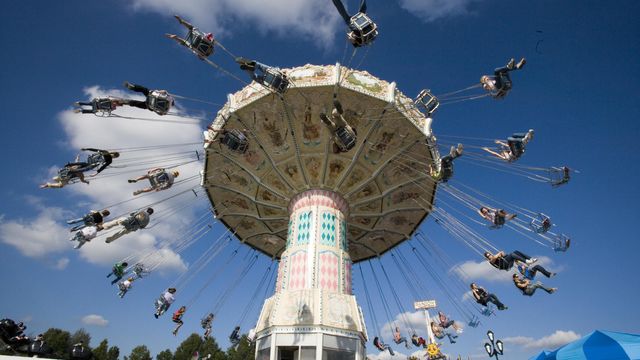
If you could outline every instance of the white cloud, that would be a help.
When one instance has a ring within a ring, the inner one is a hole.
[[[105,327],[108,325],[109,321],[104,318],[103,316],[95,314],[91,314],[83,317],[81,320],[83,324],[93,326]]]
[[[94,180],[90,186],[77,185],[70,187],[72,191],[89,199],[94,209],[99,209],[110,203],[118,203],[132,199],[132,191],[149,184],[128,184],[127,179],[144,174],[148,168],[179,164],[196,159],[194,154],[179,155],[185,158],[176,159],[176,153],[196,150],[196,146],[162,148],[140,152],[127,152],[125,148],[177,144],[197,143],[201,141],[201,129],[197,120],[171,115],[159,116],[147,110],[126,107],[122,107],[113,112],[124,118],[98,118],[91,115],[76,114],[70,111],[63,111],[59,117],[67,135],[68,142],[72,148],[92,147],[108,149],[124,149],[119,158],[114,161],[112,168],[104,172],[108,177]],[[199,179],[195,178],[182,185],[176,184],[171,190],[143,195],[132,201],[109,208],[112,214],[110,219],[125,215],[134,210],[156,203],[153,207],[155,211],[151,218],[151,224],[147,229],[129,234],[107,245],[100,236],[80,249],[80,256],[91,263],[110,264],[116,260],[132,255],[142,256],[154,253],[155,261],[161,264],[160,268],[170,268],[184,270],[186,266],[180,256],[168,249],[159,250],[159,241],[179,238],[180,227],[190,222],[193,213],[188,208],[175,214],[174,207],[187,205],[193,201],[193,195],[189,192],[167,202],[162,201],[179,190],[185,190],[198,185]],[[95,86],[85,89],[88,98],[111,96],[132,98],[131,94],[118,90],[105,90]],[[201,167],[199,162],[179,165],[180,176],[175,180],[178,182],[199,173]],[[131,159],[144,157],[146,164],[140,165],[131,165]],[[185,114],[178,105],[173,111],[179,114]],[[151,121],[140,121],[136,119],[147,119]]]
[[[48,254],[61,252],[69,248],[69,242],[67,238],[68,231],[60,223],[64,218],[65,210],[55,207],[47,208],[36,206],[40,208],[35,218],[28,220],[20,219],[12,220],[0,219],[0,241],[5,243],[14,247],[24,255],[30,257],[41,258]]]
[[[390,341],[393,339],[392,327],[398,326],[402,336],[405,336],[410,341],[412,329],[416,331],[418,335],[426,338],[426,334],[427,330],[424,312],[420,311],[413,312],[406,312],[402,314],[397,314],[391,323],[387,322],[383,324],[381,329],[377,333],[384,339],[390,342],[391,346],[396,344]],[[406,322],[408,322],[409,329],[406,328]],[[434,316],[433,311],[431,311],[431,316]],[[400,345],[404,347],[404,344]]]
[[[513,344],[528,349],[537,349],[535,350],[547,349],[552,350],[579,339],[582,336],[573,331],[556,330],[553,334],[537,339],[530,337],[520,336],[504,338],[502,342]]]
[[[515,267],[509,271],[505,271],[499,270],[490,265],[487,261],[483,260],[478,262],[472,261],[468,261],[461,264],[457,265],[451,270],[468,282],[479,280],[494,282],[508,282],[512,281],[512,274],[516,271]],[[557,272],[561,270],[553,267],[553,259],[543,256],[538,258],[537,264],[542,266],[549,271]]]
[[[63,270],[66,268],[70,261],[70,259],[65,257],[66,258],[59,258],[54,267],[58,270]]]
[[[341,29],[342,21],[332,3],[326,0],[271,0],[267,3],[258,0],[133,0],[133,9],[140,11],[151,11],[166,16],[174,14],[178,14],[203,30],[213,32],[216,37],[229,35],[231,29],[236,28],[240,25],[252,28],[256,32],[262,34],[270,32],[283,35],[292,32],[309,39],[311,43],[319,44],[325,46],[332,41],[336,30]],[[180,36],[185,29],[176,22],[172,28],[168,28],[167,32],[180,30]]]
[[[400,6],[421,19],[426,22],[431,22],[435,20],[447,17],[462,15],[469,13],[469,5],[479,0],[399,0]]]
[[[152,204],[155,211],[151,218],[151,224],[147,229],[129,234],[110,244],[104,242],[105,236],[100,236],[83,246],[79,251],[80,257],[94,264],[108,265],[127,256],[139,257],[152,255],[152,259],[159,269],[186,269],[186,265],[179,255],[163,246],[181,237],[182,227],[193,221],[194,197],[189,189],[197,186],[199,182],[198,176],[201,166],[199,162],[183,163],[196,159],[195,152],[199,145],[160,148],[136,152],[126,152],[126,148],[176,144],[198,143],[202,142],[200,124],[197,119],[168,115],[162,117],[143,109],[123,107],[114,112],[125,118],[110,117],[103,118],[85,114],[77,114],[69,110],[63,111],[58,116],[66,135],[64,144],[74,151],[81,152],[79,148],[88,147],[108,149],[124,149],[111,166],[96,178],[89,178],[91,185],[73,184],[61,189],[39,190],[43,192],[66,192],[68,210],[44,205],[40,198],[27,197],[27,202],[37,210],[35,217],[28,219],[10,219],[0,216],[0,241],[15,247],[25,256],[39,258],[66,251],[72,251],[73,243],[69,241],[70,234],[65,224],[66,220],[84,215],[88,210],[108,207],[112,214],[107,221]],[[128,184],[127,179],[146,173],[147,169],[155,167],[177,167],[181,174],[173,188],[166,191],[147,194],[131,200],[133,190],[147,186],[145,184]],[[107,96],[122,97],[135,97],[120,90],[105,90],[95,86],[84,90],[88,99]],[[55,268],[62,269],[69,263],[69,258],[61,258],[51,263]],[[189,192],[164,202],[167,197],[185,190]],[[179,115],[185,113],[178,105],[174,111]],[[71,159],[59,159],[61,164]],[[170,155],[185,151],[184,155]],[[150,121],[140,121],[135,118],[146,119]],[[195,175],[192,180],[184,180]],[[176,211],[177,206],[183,210]]]

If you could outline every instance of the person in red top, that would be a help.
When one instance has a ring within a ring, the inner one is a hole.
[[[176,336],[178,331],[181,327],[183,324],[182,318],[184,314],[186,311],[186,306],[182,306],[175,312],[174,313],[172,319],[173,322],[178,324],[174,330],[172,332],[174,336]]]

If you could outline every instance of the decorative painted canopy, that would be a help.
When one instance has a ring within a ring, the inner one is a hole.
[[[395,84],[378,79],[366,72],[335,66],[306,66],[282,70],[292,83],[282,96],[254,82],[228,97],[228,101],[218,113],[205,135],[206,158],[203,183],[218,218],[241,241],[277,259],[285,249],[289,219],[288,206],[291,198],[301,192],[311,189],[331,190],[341,195],[349,204],[347,231],[350,257],[356,262],[379,255],[409,238],[430,211],[437,185],[428,174],[428,165],[434,161],[427,144],[430,133],[426,117],[413,106],[413,101],[396,90]],[[334,152],[332,132],[320,119],[320,113],[331,114],[335,92],[344,109],[344,118],[357,132],[357,145],[347,152]],[[233,151],[219,141],[223,137],[222,130],[242,129],[250,141],[245,153]]]

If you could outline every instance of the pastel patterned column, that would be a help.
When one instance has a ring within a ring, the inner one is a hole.
[[[343,359],[364,360],[367,337],[365,322],[352,290],[351,259],[348,252],[346,221],[349,208],[345,200],[338,194],[325,190],[308,190],[293,197],[288,206],[290,217],[287,232],[286,248],[280,259],[275,294],[266,300],[256,326],[256,354],[262,354],[260,359],[277,360],[280,349],[287,352],[294,348],[305,349],[316,354],[311,358],[307,352],[304,359],[329,359],[339,350]]]
[[[291,201],[289,206],[290,218],[287,242],[287,247],[281,258],[276,289],[277,293],[284,290],[320,289],[330,292],[351,295],[351,260],[348,253],[348,246],[346,238],[346,224],[345,217],[348,211],[348,206],[345,200],[334,192],[322,190],[310,190],[295,196]]]

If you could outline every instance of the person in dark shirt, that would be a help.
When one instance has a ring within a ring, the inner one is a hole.
[[[500,99],[505,97],[512,88],[512,81],[510,77],[509,72],[522,69],[526,63],[526,59],[522,58],[518,63],[515,63],[515,59],[511,58],[506,66],[501,67],[494,70],[494,75],[492,76],[486,75],[482,76],[480,81],[483,87],[493,98]]]
[[[209,313],[206,317],[201,320],[201,325],[204,330],[205,328],[204,338],[206,339],[210,336],[212,329],[212,323],[214,319],[214,315],[213,313]]]
[[[99,211],[91,211],[83,217],[66,221],[70,225],[77,224],[69,230],[72,232],[77,231],[85,227],[90,226],[95,226],[102,225],[104,221],[104,218],[110,215],[110,211],[106,209]]]
[[[488,207],[484,206],[479,208],[478,213],[479,215],[493,224],[491,228],[499,228],[505,225],[506,221],[511,220],[517,216],[517,214],[512,214],[508,213],[503,209],[495,209]]]
[[[126,100],[124,104],[135,107],[152,111],[159,115],[167,115],[175,102],[173,97],[167,90],[151,90],[144,86],[137,84],[133,84],[126,81],[125,80],[124,85],[129,90],[140,93],[146,97],[145,101],[133,100]]]
[[[386,344],[376,336],[373,341],[374,346],[379,350],[382,351],[388,350],[391,356],[395,356],[394,352],[390,346]]]
[[[484,256],[491,265],[499,270],[503,270],[507,271],[511,269],[516,261],[519,261],[527,264],[531,264],[537,261],[537,258],[532,258],[525,254],[519,251],[515,251],[507,255],[503,250],[494,255],[490,252],[484,252]]]
[[[88,156],[87,163],[94,167],[98,167],[95,174],[94,174],[88,176],[96,176],[112,163],[114,158],[117,158],[121,155],[117,152],[111,152],[107,150],[98,149],[94,148],[82,148],[81,151],[89,151],[95,153]]]
[[[231,334],[230,333],[229,339],[231,344],[235,347],[237,347],[239,344],[241,339],[240,334],[240,326],[236,326]]]
[[[115,98],[107,97],[105,98],[95,98],[88,102],[76,102],[75,105],[78,108],[74,109],[74,113],[89,114],[95,114],[108,115],[118,107],[123,105],[127,100]]]
[[[412,343],[417,347],[426,347],[426,341],[423,337],[419,337],[418,335],[414,333],[411,338]]]
[[[489,302],[493,303],[499,310],[504,310],[508,309],[504,304],[500,302],[500,301],[495,294],[489,293],[483,288],[474,283],[470,283],[470,287],[473,295],[477,303],[487,307]]]
[[[545,291],[550,294],[553,294],[558,288],[551,288],[545,287],[541,282],[532,283],[531,280],[518,276],[518,274],[513,274],[513,281],[515,286],[521,291],[523,295],[528,296],[532,296],[537,289],[541,289]]]

